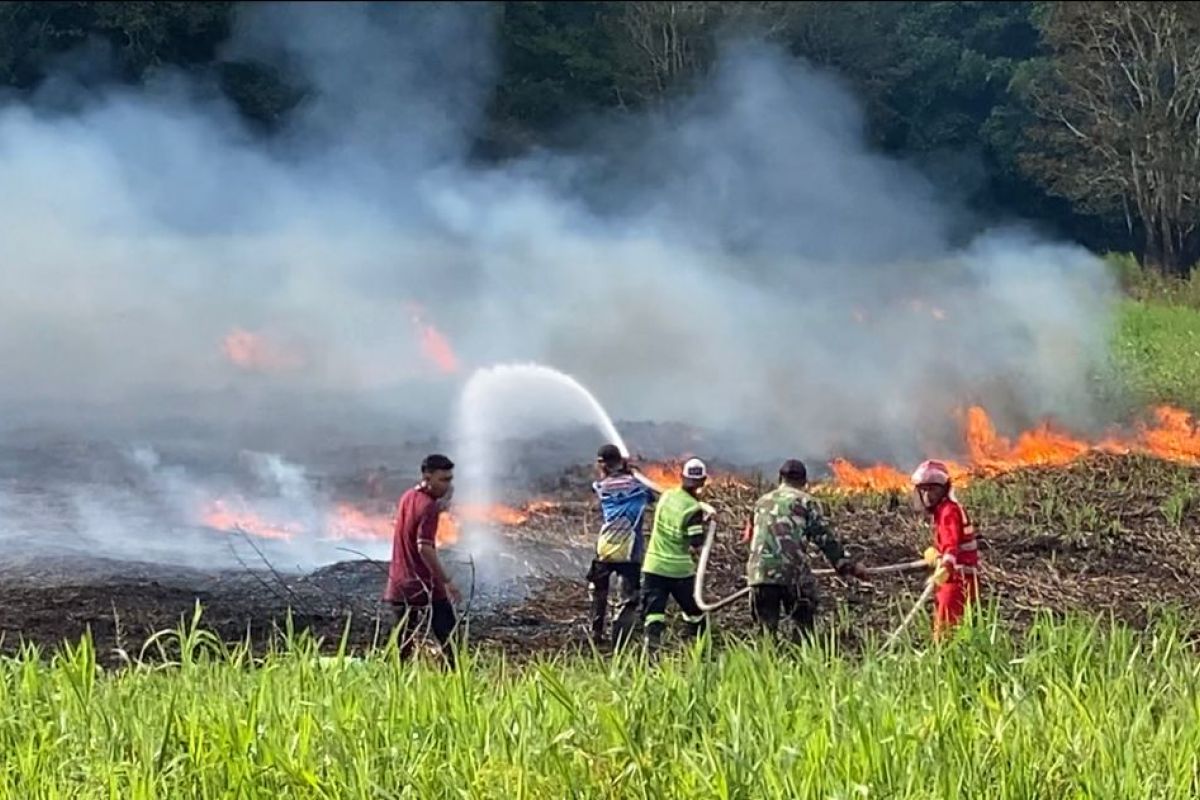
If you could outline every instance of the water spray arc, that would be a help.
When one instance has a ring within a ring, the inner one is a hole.
[[[463,388],[455,415],[454,437],[461,449],[457,496],[469,504],[487,506],[495,502],[494,482],[498,472],[497,465],[498,434],[543,433],[554,423],[582,420],[594,425],[607,442],[615,444],[624,455],[628,455],[627,445],[607,413],[596,397],[575,378],[559,370],[537,363],[497,364],[476,370]],[[478,537],[482,532],[477,525],[471,532]]]

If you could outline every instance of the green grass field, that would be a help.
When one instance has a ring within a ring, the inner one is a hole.
[[[1113,343],[1113,353],[1120,383],[1126,388],[1134,402],[1147,403],[1162,402],[1200,411],[1200,308],[1167,303],[1157,300],[1128,300],[1121,307]]]
[[[545,660],[513,671],[497,660],[465,663],[456,674],[395,666],[393,650],[363,661],[316,658],[310,642],[255,660],[242,651],[227,652],[201,634],[178,632],[185,656],[174,663],[99,676],[88,644],[47,664],[30,656],[0,662],[0,786],[5,797],[210,798],[362,798],[759,797],[1016,798],[1049,797],[1141,798],[1194,797],[1200,790],[1200,662],[1170,621],[1142,635],[1077,621],[1036,623],[1022,644],[987,621],[942,647],[848,656],[822,646],[785,650],[692,646],[649,666],[635,658],[613,663]]]
[[[1111,341],[1114,373],[1106,377],[1104,391],[1117,391],[1133,407],[1154,403],[1169,403],[1200,413],[1200,270],[1196,270],[1189,280],[1167,279],[1142,269],[1129,255],[1111,254],[1104,259],[1127,298],[1119,306]]]

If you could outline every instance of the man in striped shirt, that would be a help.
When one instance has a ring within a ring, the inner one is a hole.
[[[647,508],[656,498],[655,492],[637,476],[615,444],[605,444],[597,453],[598,480],[591,485],[599,500],[603,520],[596,544],[596,552],[587,577],[591,602],[591,635],[594,642],[602,642],[607,616],[611,576],[616,575],[619,582],[617,615],[613,625],[613,643],[618,649],[628,642],[635,623],[640,589],[640,568],[645,549],[643,523]]]
[[[923,462],[911,476],[924,509],[930,516],[934,531],[934,546],[926,550],[925,559],[935,569],[933,578],[936,585],[934,630],[936,638],[941,638],[960,621],[967,609],[977,600],[979,591],[978,564],[978,547],[974,529],[965,511],[953,495],[949,470],[943,462],[930,460]]]

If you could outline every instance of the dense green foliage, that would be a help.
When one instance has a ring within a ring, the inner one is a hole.
[[[866,105],[872,142],[887,152],[923,165],[945,189],[958,195],[983,218],[1022,217],[1099,250],[1131,251],[1165,272],[1186,271],[1197,257],[1196,160],[1193,131],[1200,109],[1191,98],[1200,79],[1196,17],[1181,3],[1102,3],[1082,13],[1065,3],[977,2],[625,2],[511,2],[494,4],[498,73],[487,116],[475,135],[475,152],[486,158],[508,158],[534,147],[569,147],[574,133],[596,114],[623,114],[663,102],[693,85],[715,61],[723,36],[738,35],[771,39],[802,59],[836,70],[848,79]],[[64,54],[97,42],[111,50],[115,68],[110,76],[87,76],[90,83],[143,81],[158,68],[178,68],[206,77],[267,135],[286,119],[306,93],[305,76],[226,56],[222,48],[238,25],[239,3],[9,2],[0,4],[0,84],[27,95],[63,64]],[[1097,34],[1085,22],[1102,14],[1113,58],[1087,38]]]
[[[1194,797],[1200,784],[1200,668],[1181,630],[1166,622],[1144,635],[1096,624],[1042,621],[1021,640],[986,624],[943,647],[854,656],[818,647],[787,652],[742,647],[713,652],[697,646],[648,666],[637,657],[609,665],[584,659],[543,661],[517,669],[485,656],[450,674],[394,665],[391,649],[363,661],[319,657],[304,641],[258,660],[241,650],[226,652],[200,631],[181,631],[178,663],[100,674],[87,642],[48,665],[29,656],[0,662],[0,791],[7,797],[412,797],[544,798],[557,797]]]

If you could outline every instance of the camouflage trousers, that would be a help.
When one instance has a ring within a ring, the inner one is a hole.
[[[819,604],[816,592],[806,587],[793,585],[762,584],[751,587],[751,614],[754,621],[762,631],[773,637],[778,637],[780,623],[786,617],[792,624],[793,629],[790,638],[797,642],[812,637],[815,625],[815,617]]]

